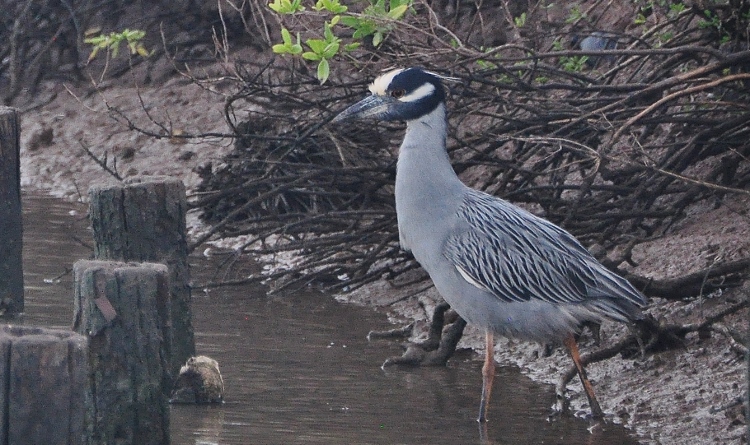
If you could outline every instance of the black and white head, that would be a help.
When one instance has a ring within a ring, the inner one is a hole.
[[[369,87],[371,95],[341,112],[332,121],[338,122],[350,119],[362,119],[371,118],[388,121],[410,121],[431,113],[445,100],[445,91],[441,81],[443,77],[431,72],[418,68],[400,68],[385,73],[376,78]]]

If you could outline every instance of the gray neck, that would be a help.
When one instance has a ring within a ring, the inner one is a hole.
[[[395,195],[400,238],[402,247],[413,251],[418,260],[426,255],[423,250],[429,251],[432,242],[441,238],[438,231],[447,229],[447,225],[439,223],[455,216],[465,187],[459,180],[452,167],[446,149],[446,137],[447,125],[444,105],[441,104],[429,114],[408,122],[406,134],[400,149],[397,167]]]
[[[447,125],[445,108],[444,104],[440,104],[432,112],[417,119],[408,121],[406,133],[400,148],[399,163],[409,160],[412,168],[429,172],[433,176],[439,178],[453,178],[457,179],[446,150]],[[415,174],[413,170],[408,174]]]

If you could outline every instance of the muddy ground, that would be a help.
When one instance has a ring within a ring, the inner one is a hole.
[[[200,140],[156,139],[131,130],[121,121],[112,120],[106,106],[117,108],[146,129],[158,130],[148,116],[168,125],[174,131],[228,133],[222,111],[223,97],[165,69],[158,87],[137,87],[103,84],[96,92],[86,85],[77,87],[49,82],[22,109],[22,183],[24,190],[43,190],[62,199],[85,201],[88,187],[95,182],[113,178],[85,152],[84,147],[124,178],[139,175],[168,175],[182,179],[191,192],[200,181],[195,169],[209,162],[220,165],[222,157],[232,149],[228,139],[208,138]],[[689,334],[682,347],[636,359],[615,358],[588,366],[588,370],[603,408],[611,421],[625,424],[646,444],[685,444],[742,443],[745,429],[741,408],[732,404],[745,393],[745,363],[727,336],[712,332],[708,335]],[[721,258],[737,259],[750,257],[750,199],[729,196],[714,206],[697,207],[666,237],[636,249],[632,258],[639,264],[632,272],[657,279],[674,277],[703,269]],[[416,320],[415,336],[423,335],[425,323],[434,304],[433,295],[402,299],[410,289],[395,289],[386,283],[380,283],[339,298],[353,303],[377,306],[390,314],[394,323],[403,324]],[[570,366],[570,360],[561,348],[544,358],[538,345],[500,339],[494,352],[496,361],[503,366],[514,366],[536,381],[554,384],[562,371]],[[750,290],[747,281],[744,288],[737,287],[688,301],[653,301],[648,311],[666,323],[694,323],[746,298]],[[586,413],[586,401],[578,382],[568,387],[574,413]],[[483,336],[470,326],[460,346],[483,352]],[[747,309],[722,321],[727,328],[744,334],[747,323]],[[609,345],[626,332],[620,326],[604,325],[601,346]],[[188,215],[192,233],[202,229],[195,214]],[[582,343],[584,353],[598,347],[588,337]],[[218,93],[222,85],[214,85]]]

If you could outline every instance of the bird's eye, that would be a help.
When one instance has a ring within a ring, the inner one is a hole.
[[[391,97],[398,99],[402,98],[405,94],[405,90],[403,89],[397,89],[390,92]]]

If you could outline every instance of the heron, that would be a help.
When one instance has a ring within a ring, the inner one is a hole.
[[[578,47],[583,51],[590,52],[617,49],[618,41],[616,35],[598,31],[595,31],[585,36],[575,36],[571,42],[574,47]],[[597,55],[589,55],[585,62],[589,67],[594,68],[600,59]],[[609,56],[604,58],[608,60],[613,60],[614,56]]]
[[[406,131],[399,149],[395,185],[395,200],[400,246],[411,253],[429,275],[439,294],[468,323],[484,330],[486,343],[478,421],[486,422],[495,371],[494,354],[494,336],[498,335],[546,343],[561,343],[568,349],[588,399],[593,417],[602,418],[603,414],[581,360],[575,336],[583,323],[609,319],[625,323],[642,319],[646,298],[625,279],[603,266],[569,233],[560,227],[498,197],[470,188],[461,181],[452,167],[446,146],[447,129],[445,77],[421,68],[395,68],[375,78],[369,88],[371,94],[337,114],[331,122],[341,122],[353,119],[371,119],[406,122]]]

